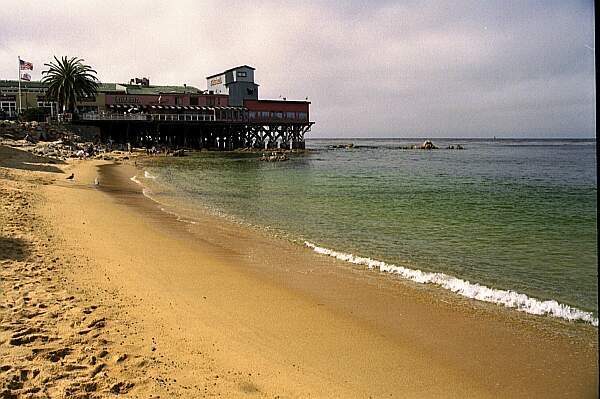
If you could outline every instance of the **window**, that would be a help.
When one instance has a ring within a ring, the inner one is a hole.
[[[247,77],[247,72],[245,71],[238,71],[237,73],[237,77]]]
[[[42,99],[38,99],[37,104],[38,108],[43,108],[49,114],[53,115],[56,109],[56,103],[51,101],[46,101]]]
[[[252,88],[247,88],[247,94],[249,95],[253,95],[254,93],[254,89]]]
[[[248,116],[250,120],[254,120],[256,119],[256,115],[257,115],[256,111],[249,111]]]
[[[301,120],[306,120],[307,118],[307,113],[305,112],[299,112],[298,115],[298,119]]]
[[[273,112],[273,118],[280,119],[284,118],[283,117],[283,112]]]
[[[96,102],[96,97],[94,96],[84,96],[86,97],[81,97],[76,100],[79,102]]]
[[[77,105],[77,109],[80,114],[87,113],[98,113],[98,107],[96,106],[79,105],[78,107]]]
[[[12,116],[16,116],[16,101],[0,101],[0,109],[6,113],[6,115],[12,117]]]
[[[37,106],[41,108],[52,108],[54,104],[54,102],[48,101],[38,100],[37,102]]]
[[[286,112],[286,119],[295,119],[295,112]]]
[[[264,119],[268,119],[270,115],[271,114],[267,111],[261,111],[260,114],[260,118]]]

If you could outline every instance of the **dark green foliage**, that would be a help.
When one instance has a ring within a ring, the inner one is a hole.
[[[45,64],[49,69],[42,72],[43,76],[42,82],[49,84],[47,94],[48,98],[58,102],[59,108],[65,111],[73,112],[77,98],[95,95],[98,88],[99,82],[95,76],[96,72],[89,66],[82,63],[85,60],[74,57],[69,59],[65,56],[59,60],[56,56],[54,58],[56,62]]]
[[[44,121],[47,114],[47,111],[43,108],[29,108],[25,110],[24,110],[20,116],[21,121],[37,121],[39,122]]]

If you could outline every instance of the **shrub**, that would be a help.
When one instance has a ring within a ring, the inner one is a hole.
[[[46,110],[42,108],[28,108],[21,113],[20,118],[23,121],[36,121],[41,122],[45,121],[46,115]]]

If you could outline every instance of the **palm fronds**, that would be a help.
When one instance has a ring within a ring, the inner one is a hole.
[[[88,96],[93,96],[97,91],[99,83],[95,75],[96,71],[89,66],[82,63],[85,60],[74,57],[69,59],[65,56],[59,60],[55,55],[55,62],[45,64],[49,69],[42,72],[43,77],[41,82],[48,83],[47,97],[57,102],[63,111],[74,111],[76,99]]]

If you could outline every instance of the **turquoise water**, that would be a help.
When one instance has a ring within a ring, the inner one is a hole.
[[[332,149],[332,145],[342,143],[334,140],[307,140],[308,153],[291,155],[289,162],[271,163],[257,161],[255,153],[199,153],[183,158],[158,158],[148,161],[145,169],[158,178],[146,180],[158,199],[169,203],[205,207],[248,223],[273,229],[301,243],[306,240],[319,246],[380,260],[387,263],[430,272],[440,272],[496,289],[517,291],[542,300],[554,300],[597,315],[597,194],[595,140],[436,140],[435,144],[443,148],[451,144],[462,144],[466,150],[403,150],[398,147],[423,140],[353,140],[354,149]]]

